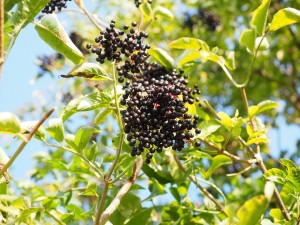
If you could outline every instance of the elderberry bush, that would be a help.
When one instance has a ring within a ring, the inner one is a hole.
[[[70,0],[51,0],[44,8],[42,11],[42,13],[50,14],[54,12],[57,8],[58,11],[60,11],[64,8],[67,8],[67,1],[72,1]]]
[[[132,148],[131,156],[141,155],[146,149],[146,162],[149,164],[154,152],[162,152],[163,148],[171,147],[175,150],[180,151],[184,148],[185,142],[189,141],[194,137],[194,133],[200,133],[197,124],[199,119],[198,114],[194,116],[188,113],[188,105],[194,104],[198,99],[200,92],[197,85],[193,89],[188,87],[187,76],[183,76],[183,71],[177,72],[176,70],[170,71],[157,63],[147,61],[149,54],[147,50],[151,47],[143,42],[148,36],[147,32],[139,32],[134,28],[138,25],[133,21],[129,30],[129,26],[124,26],[122,31],[115,28],[115,21],[111,21],[110,25],[105,31],[101,31],[99,36],[95,38],[96,45],[87,44],[87,48],[97,55],[96,60],[102,64],[106,60],[113,61],[117,64],[118,82],[122,83],[126,82],[123,88],[125,92],[120,102],[126,109],[121,112],[124,124],[124,131],[127,135],[127,140]]]

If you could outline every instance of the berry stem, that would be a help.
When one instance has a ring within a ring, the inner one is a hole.
[[[104,183],[103,191],[101,197],[95,221],[95,225],[99,225],[102,223],[100,222],[104,206],[108,190],[108,187],[110,183],[111,176],[118,163],[119,157],[121,153],[124,140],[124,132],[122,119],[120,111],[120,109],[117,92],[117,81],[115,67],[115,62],[113,62],[112,65],[112,69],[114,89],[114,98],[117,111],[117,117],[119,125],[120,131],[120,140],[119,144],[114,161],[110,168],[105,176]]]
[[[82,0],[74,0],[77,5],[90,20],[100,31],[102,30],[101,26],[100,26],[92,14],[90,13],[89,12],[85,7]]]

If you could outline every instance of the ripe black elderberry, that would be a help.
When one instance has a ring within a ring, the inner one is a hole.
[[[134,0],[134,2],[137,8],[143,3],[143,0]],[[146,1],[150,4],[152,3],[152,0],[150,0]]]
[[[50,14],[54,12],[57,8],[58,11],[60,11],[64,8],[67,8],[67,1],[72,1],[70,0],[51,0],[44,8],[42,11],[42,13]]]
[[[131,61],[135,61],[135,63],[141,63],[146,60],[148,56],[146,52],[149,47],[150,46],[142,44],[142,40],[148,37],[148,34],[145,32],[138,32],[133,28],[137,26],[136,22],[132,22],[132,28],[128,31],[129,26],[124,26],[124,30],[119,30],[115,28],[115,21],[111,21],[110,25],[105,31],[101,31],[99,37],[98,35],[95,39],[96,44],[93,46],[90,44],[87,45],[88,50],[89,49],[98,56],[96,59],[99,63],[103,64],[106,60],[110,61],[114,61],[118,63],[122,61],[124,56],[128,58],[125,62],[124,66],[119,69],[119,76],[123,76],[127,78],[126,76],[127,72],[137,72],[138,68],[133,68]],[[118,80],[121,82],[123,79]]]
[[[194,116],[188,113],[188,106],[194,103],[194,99],[200,92],[196,85],[193,89],[187,87],[188,82],[186,76],[182,76],[184,71],[177,72],[176,70],[168,71],[162,66],[156,63],[151,63],[146,61],[149,56],[148,50],[151,46],[143,44],[143,40],[148,37],[147,32],[137,32],[134,27],[138,25],[133,21],[130,30],[128,26],[123,26],[124,30],[119,30],[115,29],[115,22],[111,21],[110,26],[105,31],[101,31],[99,36],[95,38],[95,47],[88,43],[87,48],[98,56],[96,60],[102,64],[105,60],[117,62],[118,81],[122,83],[126,81],[123,87],[124,93],[119,103],[127,108],[121,112],[124,125],[124,131],[127,135],[127,140],[132,149],[131,156],[141,155],[147,149],[146,162],[149,163],[155,152],[161,153],[164,148],[172,147],[174,150],[181,151],[184,147],[185,142],[189,141],[194,137],[194,133],[199,133],[200,131],[196,130],[199,118],[198,114]]]

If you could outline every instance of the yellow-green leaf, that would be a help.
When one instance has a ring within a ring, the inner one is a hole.
[[[239,209],[237,213],[237,217],[239,220],[239,224],[244,225],[252,225],[257,224],[260,218],[264,213],[267,209],[268,205],[269,204],[267,198],[263,195],[259,195],[261,196],[256,196],[246,201],[242,207],[240,208]]]
[[[244,30],[241,35],[239,40],[240,44],[241,44],[247,47],[248,51],[252,53],[254,52],[255,46],[256,35],[254,30],[246,29],[248,30]]]
[[[259,144],[260,143],[267,143],[269,141],[268,138],[258,137],[257,138],[253,138],[247,141],[247,145],[250,145],[255,143]]]
[[[200,58],[201,56],[200,52],[199,51],[191,50],[193,51],[189,50],[186,50],[188,51],[184,51],[182,55],[180,57],[178,64],[179,67],[181,67],[187,63],[193,62],[194,61]]]
[[[0,112],[0,133],[4,133],[13,134],[19,133],[21,130],[21,123],[19,119],[15,114],[8,112]]]
[[[233,120],[225,113],[221,111],[222,112],[218,112],[218,117],[219,117],[221,121],[221,125],[222,124],[225,126],[229,127],[233,127]]]
[[[55,15],[51,14],[44,16],[39,23],[35,23],[35,28],[37,31],[42,40],[43,40],[56,51],[62,54],[72,61],[73,63],[78,64],[82,62],[84,58],[83,54],[80,51],[74,44],[68,36],[64,28],[60,23]]]
[[[267,19],[267,15],[269,7],[271,0],[263,0],[260,6],[254,11],[251,23],[251,27],[255,29],[259,36],[262,36],[265,32],[265,28]]]
[[[157,47],[153,47],[148,51],[150,55],[166,68],[167,70],[171,70],[172,69],[174,65],[174,61],[172,57],[165,51]]]
[[[161,16],[166,17],[170,19],[173,19],[174,17],[173,13],[168,9],[164,7],[160,6],[159,6],[155,8],[154,11],[154,16],[156,19],[156,16]]]
[[[271,22],[270,27],[270,31],[275,31],[285,26],[300,22],[300,11],[296,9],[292,8],[285,8],[283,9],[278,11],[274,16]]]
[[[206,42],[203,41],[199,39],[187,37],[183,37],[178,39],[177,39],[171,42],[169,46],[170,48],[179,49],[184,49],[199,50],[201,49],[209,51],[209,47]]]
[[[206,171],[204,175],[203,175],[205,179],[209,179],[215,170],[220,167],[224,165],[227,165],[232,163],[232,161],[228,156],[222,155],[219,155],[215,156],[212,160],[212,162],[208,171]]]
[[[99,65],[95,63],[84,63],[74,67],[67,75],[62,75],[60,76],[65,78],[76,77],[81,77],[86,78],[92,80],[103,80],[112,79],[108,77],[104,69]]]

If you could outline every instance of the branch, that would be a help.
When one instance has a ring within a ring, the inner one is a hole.
[[[34,127],[31,132],[27,135],[26,139],[25,139],[17,150],[7,163],[3,166],[0,172],[1,177],[3,175],[11,165],[22,151],[26,145],[27,145],[30,140],[34,135],[42,124],[43,124],[46,119],[50,117],[50,115],[54,112],[56,108],[55,107],[53,108],[43,116],[43,117]]]
[[[1,0],[0,3],[0,79],[1,77],[2,72],[2,68],[4,61],[4,0]]]
[[[189,178],[204,194],[205,195],[215,204],[218,209],[219,210],[225,214],[225,209],[223,205],[210,193],[203,187],[198,183],[196,177],[191,175],[190,174]],[[187,172],[185,168],[180,161],[177,155],[174,155],[174,158],[179,168],[185,173]]]
[[[117,208],[125,195],[129,190],[132,185],[135,181],[138,175],[138,174],[142,167],[143,163],[143,159],[141,158],[140,157],[136,163],[135,163],[132,174],[128,181],[124,184],[115,197],[110,204],[102,214],[100,220],[99,224],[101,225],[104,224]]]
[[[83,11],[94,25],[101,31],[102,29],[96,20],[93,16],[93,15],[90,14],[85,7],[82,0],[75,0],[75,2],[79,8]]]

